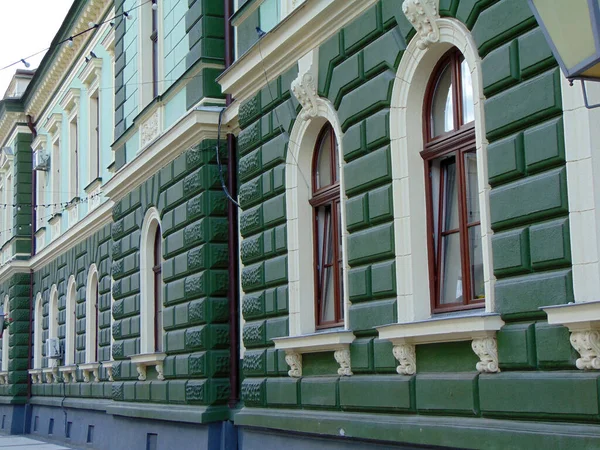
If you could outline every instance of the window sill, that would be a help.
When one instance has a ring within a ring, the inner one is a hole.
[[[377,328],[379,338],[392,342],[394,356],[400,364],[397,368],[397,373],[405,375],[413,375],[416,371],[416,345],[465,341],[472,340],[472,350],[481,358],[475,368],[480,372],[499,372],[496,340],[495,334],[504,324],[499,314],[479,314],[477,315],[466,315],[435,318],[423,321],[388,325]]]
[[[88,196],[96,189],[101,187],[102,183],[102,178],[99,177],[95,179],[84,188],[84,190]]]
[[[84,382],[90,382],[91,380],[89,376],[93,374],[94,378],[94,382],[99,382],[99,371],[100,363],[86,363],[84,364],[80,364],[79,367],[82,371],[83,376],[84,378]]]
[[[67,366],[63,366],[58,369],[62,376],[65,383],[76,382],[76,375],[77,365],[71,365]]]
[[[158,374],[158,380],[164,380],[163,365],[164,360],[166,357],[166,353],[150,353],[146,354],[134,355],[130,357],[131,362],[135,364],[138,374],[138,380],[142,381],[146,380],[148,366],[154,366]]]
[[[0,373],[0,385],[5,385],[9,384],[8,379],[8,371],[3,371],[1,372]]]
[[[572,347],[582,356],[576,360],[576,367],[581,370],[600,370],[600,301],[573,303],[565,305],[549,306],[540,308],[547,314],[548,324],[553,325],[562,325],[567,327],[571,333],[570,340]]]
[[[326,331],[308,335],[288,337],[273,339],[276,349],[284,350],[286,353],[286,361],[290,367],[288,374],[291,377],[297,378],[302,376],[302,354],[309,353],[329,352],[333,350],[335,360],[341,366],[338,370],[338,375],[343,376],[352,376],[349,345],[354,341],[355,337],[351,331]]]

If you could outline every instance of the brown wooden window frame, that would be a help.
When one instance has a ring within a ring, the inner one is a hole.
[[[485,298],[473,298],[472,279],[468,229],[481,225],[480,221],[468,222],[467,213],[466,180],[464,159],[466,154],[476,152],[475,121],[464,123],[463,116],[461,64],[464,58],[458,49],[454,48],[445,54],[436,66],[431,77],[426,91],[423,115],[424,150],[420,153],[424,161],[426,194],[429,277],[432,313],[439,313],[481,308],[485,306]],[[442,256],[442,236],[458,233],[460,237],[460,249],[462,284],[462,302],[441,304]],[[442,221],[444,216],[443,191],[444,186],[443,173],[440,169],[439,193],[437,211],[433,196],[433,164],[435,160],[444,165],[442,158],[453,158],[456,166],[459,229],[442,232]],[[451,69],[453,106],[453,131],[445,132],[437,136],[433,136],[433,102],[437,85],[447,67]],[[438,213],[436,230],[434,223],[434,213]]]
[[[315,296],[315,326],[316,330],[344,326],[344,310],[342,302],[343,292],[341,269],[343,267],[341,247],[341,198],[339,176],[337,169],[338,160],[337,149],[337,140],[332,126],[328,122],[320,132],[314,149],[311,169],[312,191],[312,197],[309,201],[313,211],[314,292]],[[324,301],[322,294],[325,271],[321,268],[326,265],[333,271],[334,307],[334,320],[326,322],[321,320],[323,311]],[[318,167],[320,152],[326,137],[330,138],[331,157],[330,155],[331,184],[319,188],[318,179]],[[319,208],[329,208],[330,214],[323,227],[323,248],[319,250],[319,233],[318,212]],[[331,246],[332,252],[330,264],[320,260],[320,255],[325,260],[327,240],[325,237],[329,222],[331,219]]]

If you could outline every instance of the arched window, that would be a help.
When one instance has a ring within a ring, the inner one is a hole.
[[[39,292],[36,297],[34,315],[34,361],[33,368],[38,369],[42,368],[42,350],[43,342],[42,338],[43,330],[43,315],[42,296]]]
[[[334,131],[329,123],[322,130],[317,141],[313,156],[312,169],[312,197],[310,201],[313,211],[315,299],[316,328],[328,328],[343,325],[343,316],[344,312],[343,299],[342,247],[339,167],[337,159],[337,143]]]
[[[4,372],[8,371],[9,359],[9,332],[8,328],[3,330],[2,339],[2,351],[1,370]],[[3,311],[5,318],[9,318],[9,297],[7,294],[4,299],[3,306]]]
[[[75,276],[70,276],[68,284],[66,306],[66,325],[65,348],[65,366],[75,365],[76,360],[75,356],[76,352],[76,294],[76,285]]]
[[[86,287],[86,336],[85,334],[86,345],[85,362],[88,363],[98,362],[98,277],[98,273],[95,264],[92,264],[88,271],[88,279]]]
[[[153,353],[162,352],[163,348],[162,343],[163,337],[162,312],[162,237],[158,211],[152,207],[146,215],[142,229],[141,238],[141,353]]]
[[[473,88],[469,68],[460,52],[454,48],[445,55],[435,69],[430,81],[426,97],[424,128],[425,145],[421,155],[425,162],[429,265],[432,312],[441,312],[453,310],[483,307],[485,299],[478,175],[474,118]]]
[[[53,285],[51,289],[50,295],[49,318],[49,338],[57,338],[58,336],[58,293],[57,286]],[[54,367],[58,364],[56,358],[48,361],[48,367]]]

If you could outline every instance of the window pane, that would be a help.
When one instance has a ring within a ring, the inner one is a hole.
[[[442,237],[442,253],[441,258],[442,264],[441,271],[440,304],[447,304],[461,302],[463,301],[463,290],[461,268],[460,243],[460,233],[455,233]]]
[[[316,188],[319,189],[328,186],[332,184],[331,174],[332,152],[330,135],[331,131],[329,129],[323,136],[321,142],[321,147],[320,145],[316,171],[317,169],[316,178]]]
[[[459,227],[459,220],[458,197],[456,165],[454,158],[442,165],[444,185],[443,186],[443,195],[441,200],[443,201],[443,232],[458,229]]]
[[[339,201],[336,205],[337,216],[338,236],[338,247],[339,251],[338,255],[339,273],[339,303],[340,318],[343,319],[344,317],[344,296],[343,273],[343,252],[342,241],[341,214],[340,204]]]
[[[279,6],[280,0],[265,0],[261,5],[259,9],[259,15],[260,27],[263,32],[268,32],[274,28],[278,24],[279,20]]]
[[[461,97],[462,95],[463,118],[463,123],[466,124],[474,121],[474,104],[473,93],[472,80],[471,73],[467,64],[464,59],[461,64],[461,78],[462,90]]]
[[[477,160],[475,152],[464,154],[465,173],[466,181],[466,192],[467,214],[467,222],[471,223],[480,222],[479,194],[478,191],[478,183]]]
[[[433,97],[431,117],[432,123],[432,137],[436,137],[446,132],[454,130],[454,109],[452,91],[452,79],[451,66],[449,65],[444,70],[437,83]]]
[[[319,314],[319,323],[335,321],[335,296],[334,285],[333,244],[331,206],[328,205],[317,208],[317,229],[318,233],[317,240],[317,252],[318,258],[317,265],[318,305],[320,309]]]
[[[470,266],[472,290],[472,297],[476,300],[485,298],[484,285],[483,262],[482,250],[481,231],[480,225],[469,228],[469,246]]]

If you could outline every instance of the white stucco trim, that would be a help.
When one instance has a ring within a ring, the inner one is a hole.
[[[2,352],[1,371],[8,371],[9,367],[9,329],[7,328],[3,330],[2,337]],[[5,315],[5,319],[10,317],[9,312],[9,295],[5,295],[3,303],[3,311]]]
[[[423,161],[419,153],[423,148],[422,113],[427,84],[435,66],[441,57],[453,46],[458,48],[464,56],[471,72],[474,92],[476,147],[477,156],[485,289],[485,310],[488,314],[494,311],[494,300],[491,239],[492,233],[488,206],[490,187],[488,183],[486,149],[488,143],[485,136],[484,100],[480,59],[475,42],[465,25],[454,19],[437,19],[440,32],[440,41],[424,50],[417,48],[417,39],[413,39],[407,47],[400,63],[393,89],[390,116],[392,175],[393,179],[394,223],[397,285],[398,289],[398,321],[403,323],[429,319],[431,315],[426,227],[425,182],[423,172]]]
[[[98,288],[99,277],[97,268],[95,264],[93,264],[89,267],[86,288],[86,298],[85,302],[86,314],[85,352],[85,363],[96,363],[96,348],[98,344],[96,341],[97,317],[96,311],[97,306]]]
[[[585,106],[579,82],[570,88],[568,80],[561,76],[562,84],[562,95],[567,181],[571,251],[575,303],[600,300],[600,126],[600,109],[588,110]],[[600,87],[595,83],[587,83],[588,93],[592,102],[600,98]]]
[[[43,360],[42,354],[43,338],[43,307],[42,294],[39,292],[36,296],[34,314],[34,369],[41,369]]]
[[[65,347],[65,356],[64,361],[66,367],[75,364],[76,330],[76,296],[77,290],[75,276],[71,275],[68,280],[66,302],[66,308],[65,312],[66,316]]]
[[[313,152],[320,132],[327,122],[332,125],[338,145],[338,159],[340,179],[341,199],[340,204],[341,214],[343,264],[343,282],[346,287],[348,275],[346,212],[346,200],[344,179],[342,142],[343,136],[341,125],[334,106],[327,100],[315,96],[316,109],[310,114],[299,113],[290,134],[285,171],[288,264],[289,306],[289,336],[300,336],[315,333],[313,229],[313,211],[308,201],[311,196],[311,173]],[[344,304],[345,330],[349,329],[348,311],[349,307],[348,289],[344,289]],[[318,57],[311,58],[309,54],[310,61],[306,61],[307,70],[317,67]],[[301,69],[299,79],[306,73]]]
[[[155,347],[154,324],[155,317],[154,278],[152,269],[153,265],[154,245],[154,238],[157,228],[161,226],[160,221],[160,215],[158,211],[154,206],[148,209],[145,215],[140,236],[140,352],[143,354],[153,354]]]
[[[135,365],[138,373],[138,381],[145,381],[147,373],[147,367],[154,366],[157,372],[157,380],[164,380],[163,366],[164,360],[166,357],[166,353],[144,353],[137,355],[132,355],[130,358],[131,362]]]

